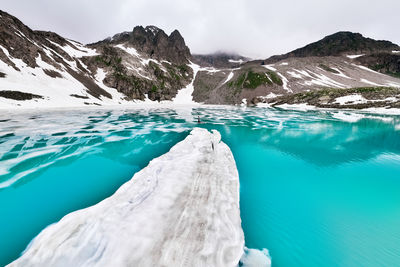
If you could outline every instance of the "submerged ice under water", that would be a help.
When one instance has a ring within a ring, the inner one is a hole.
[[[175,144],[185,138],[194,126],[220,130],[223,141],[229,145],[234,155],[240,175],[241,191],[241,217],[247,247],[257,249],[248,251],[259,255],[263,249],[268,248],[274,266],[400,266],[400,153],[400,118],[393,116],[354,115],[341,112],[299,112],[259,108],[199,107],[200,108],[91,110],[82,109],[55,111],[5,112],[0,115],[0,264],[7,264],[18,256],[32,239],[46,226],[57,221],[69,212],[92,205],[111,195],[136,172],[146,166],[150,160],[165,153]],[[201,117],[203,124],[197,124],[197,116]]]

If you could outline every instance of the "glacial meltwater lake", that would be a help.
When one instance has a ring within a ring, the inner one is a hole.
[[[151,160],[165,153],[174,145],[185,138],[194,127],[220,130],[223,142],[229,145],[235,158],[240,178],[240,198],[241,214],[246,246],[250,248],[269,250],[273,267],[300,266],[364,266],[400,266],[400,116],[356,115],[340,111],[290,111],[262,108],[210,107],[195,108],[88,109],[0,112],[0,267],[16,259],[34,237],[47,226],[57,221],[70,212],[93,205],[113,194],[118,188]],[[198,115],[203,123],[197,124]]]

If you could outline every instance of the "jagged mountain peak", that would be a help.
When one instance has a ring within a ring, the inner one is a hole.
[[[134,27],[132,31],[119,33],[113,36],[97,43],[89,45],[95,47],[105,45],[113,45],[124,44],[133,47],[138,51],[147,55],[152,58],[159,60],[166,60],[178,64],[187,64],[191,57],[191,53],[184,40],[184,39],[178,30],[174,30],[169,36],[161,29],[155,26],[151,25],[146,27],[140,26]]]
[[[146,32],[150,32],[154,35],[156,35],[159,31],[160,33],[161,29],[153,25],[148,25],[150,26],[146,26],[145,29]]]

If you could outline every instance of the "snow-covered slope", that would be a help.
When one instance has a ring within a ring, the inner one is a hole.
[[[252,100],[258,97],[266,97],[271,94],[278,95],[284,95],[306,91],[310,91],[325,88],[331,88],[344,89],[348,88],[382,86],[385,87],[396,87],[400,88],[400,79],[395,77],[380,73],[361,65],[357,62],[357,58],[351,59],[344,56],[339,56],[335,57],[306,57],[298,58],[294,57],[279,61],[272,64],[265,64],[261,61],[256,61],[248,62],[234,69],[218,69],[214,72],[204,71],[200,70],[195,80],[194,101],[212,104],[225,103],[231,103],[240,104],[244,98],[248,103],[252,103]]]
[[[38,67],[30,67],[20,59],[13,58],[7,49],[1,46],[0,47],[10,61],[14,63],[18,70],[0,60],[0,72],[4,73],[5,77],[0,79],[0,91],[4,91],[15,92],[20,92],[37,96],[30,99],[14,99],[11,97],[0,97],[0,107],[5,108],[21,106],[26,107],[63,107],[74,106],[115,104],[127,102],[123,100],[125,96],[117,91],[116,89],[105,86],[100,79],[96,80],[96,77],[92,77],[78,69],[77,62],[82,66],[85,66],[79,57],[86,56],[90,56],[96,53],[94,50],[85,49],[81,46],[80,51],[68,46],[61,47],[69,56],[74,57],[74,61],[69,61],[63,57],[64,64],[59,64],[54,61],[53,65],[45,62],[39,53],[35,60]],[[97,89],[92,87],[98,87],[104,92],[96,93],[92,91]],[[56,51],[47,50],[49,58]],[[87,85],[83,80],[87,80]]]
[[[16,18],[0,10],[0,108],[25,107],[66,107],[92,105],[105,105],[130,104],[146,100],[159,101],[171,101],[182,88],[186,88],[193,80],[193,71],[189,66],[190,52],[179,32],[175,31],[168,36],[164,31],[153,26],[144,28],[140,26],[135,27],[133,31],[117,35],[112,39],[107,39],[96,44],[86,45],[64,38],[52,32],[33,31]]]
[[[216,130],[211,133],[204,129],[195,128],[186,139],[173,147],[168,153],[151,161],[148,166],[136,174],[112,196],[96,205],[67,215],[61,221],[46,228],[35,238],[22,256],[9,266],[225,266],[236,266],[243,252],[244,242],[239,209],[239,183],[238,174],[233,156],[228,146],[220,141],[220,135]]]

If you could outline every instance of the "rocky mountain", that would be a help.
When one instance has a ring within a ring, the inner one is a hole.
[[[367,38],[358,33],[347,32],[343,31],[327,36],[323,39],[300,48],[283,55],[273,56],[266,60],[267,63],[272,63],[292,57],[323,57],[332,56],[355,55],[378,53],[391,53],[394,51],[400,50],[399,46],[388,41],[379,41],[369,38]]]
[[[112,37],[88,46],[95,48],[106,45],[115,45],[126,44],[137,49],[138,53],[143,53],[156,60],[164,60],[176,63],[177,64],[188,64],[191,57],[191,53],[179,31],[175,30],[169,36],[162,30],[154,26],[149,26],[145,27],[140,26],[136,26],[132,32],[125,32],[117,34]]]
[[[283,55],[270,57],[264,60],[252,60],[236,54],[218,53],[207,55],[192,55],[183,38],[177,30],[168,35],[162,30],[154,26],[136,26],[132,31],[120,33],[99,42],[86,45],[61,37],[55,33],[32,30],[16,18],[0,10],[0,107],[47,107],[126,104],[138,102],[155,103],[150,101],[171,101],[168,103],[189,103],[193,101],[210,104],[239,104],[243,102],[250,104],[256,104],[261,102],[280,103],[285,100],[298,103],[292,97],[309,91],[338,89],[350,93],[352,88],[383,87],[400,88],[400,46],[387,41],[378,41],[364,37],[359,33],[341,32],[326,37],[321,40]],[[390,98],[389,93],[396,99],[400,96],[395,89],[382,94],[378,93],[368,95]],[[330,97],[329,103],[336,103]]]
[[[300,92],[318,90],[326,88],[335,88],[340,89],[372,87],[400,87],[399,73],[400,61],[400,46],[387,41],[377,41],[364,37],[359,33],[339,32],[314,43],[280,56],[274,56],[264,60],[249,61],[233,69],[223,68],[218,71],[199,71],[194,82],[195,89],[193,95],[195,101],[217,104],[224,103],[234,103],[238,104],[244,101],[248,103],[271,102],[276,96],[296,94]]]
[[[191,56],[190,51],[179,32],[174,30],[169,36],[163,31],[153,26],[145,27],[135,27],[132,32],[118,34],[113,37],[97,43],[86,46],[74,41],[62,37],[53,32],[34,31],[25,25],[21,21],[5,12],[0,11],[0,106],[7,106],[67,106],[98,105],[127,103],[137,100],[152,100],[156,101],[171,100],[177,95],[177,91],[188,86],[193,79],[193,71],[189,64]]]

